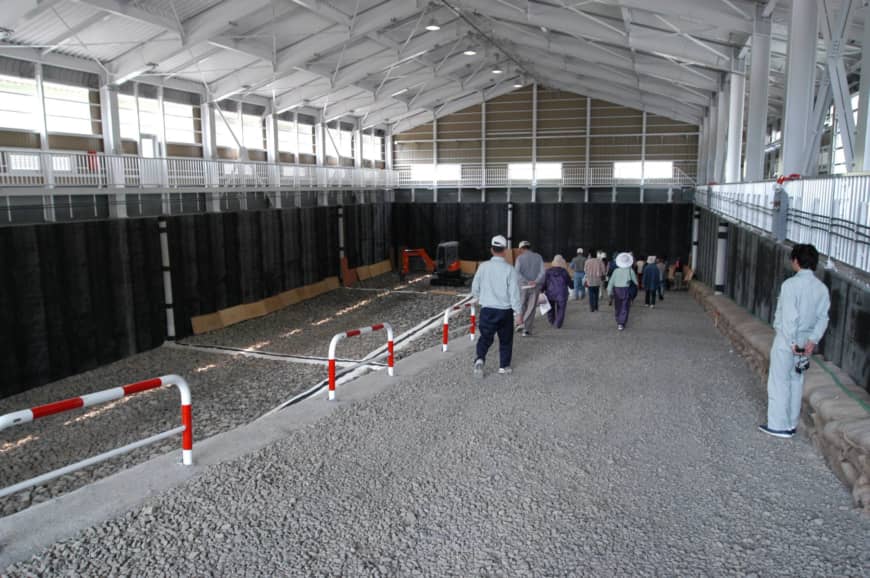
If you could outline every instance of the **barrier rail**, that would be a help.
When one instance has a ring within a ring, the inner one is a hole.
[[[475,307],[477,303],[473,301],[465,304],[452,306],[444,311],[442,343],[442,351],[444,352],[448,351],[449,332],[449,318],[455,314],[466,309],[470,308],[470,321],[471,321],[469,337],[472,341],[475,339],[476,323],[476,311]]]
[[[786,238],[794,243],[812,243],[822,253],[833,259],[865,271],[870,271],[870,175],[861,174],[821,178],[813,178],[784,181],[782,185],[789,196],[788,224]],[[696,203],[738,223],[749,225],[767,233],[772,231],[772,208],[775,183],[771,181],[748,183],[731,183],[700,188],[696,192]]]
[[[387,331],[388,339],[387,345],[388,353],[388,375],[394,376],[394,334],[392,325],[388,323],[382,323],[341,333],[334,335],[330,342],[328,360],[329,391],[328,396],[329,401],[336,400],[335,386],[336,384],[336,364],[335,353],[338,342],[343,339],[370,333],[384,329]]]
[[[174,385],[179,389],[181,400],[181,415],[182,425],[180,426],[58,469],[7,487],[0,490],[0,498],[4,497],[87,467],[177,434],[182,432],[182,464],[187,465],[193,464],[192,451],[193,445],[192,428],[191,395],[187,382],[179,375],[166,375],[161,377],[96,392],[7,414],[0,416],[0,431],[48,416],[80,408],[84,408],[104,403],[167,385]]]
[[[119,155],[91,152],[63,151],[48,151],[14,148],[0,148],[0,187],[25,188],[31,187],[54,188],[102,188],[115,189],[244,188],[258,190],[281,189],[344,188],[391,188],[397,181],[397,175],[392,171],[379,169],[288,164],[256,161],[213,160],[187,157],[163,157],[147,158],[134,155]]]

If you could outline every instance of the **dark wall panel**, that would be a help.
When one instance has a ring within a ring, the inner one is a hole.
[[[162,343],[165,324],[162,300],[159,247],[155,220],[132,219],[127,221],[108,221],[26,226],[0,229],[0,372],[0,396],[5,396],[110,362]]]
[[[729,229],[728,249],[726,254],[728,272],[725,293],[759,319],[772,324],[782,283],[793,274],[790,264],[791,246],[777,243],[772,238],[760,236],[757,232],[731,225]],[[865,281],[857,281],[837,271],[825,270],[821,264],[815,274],[829,287],[831,300],[828,329],[820,345],[820,353],[847,372],[863,388],[870,391],[870,294]],[[698,270],[700,279],[712,285],[712,273],[715,269],[716,239],[719,218],[707,211],[702,211],[701,219]]]

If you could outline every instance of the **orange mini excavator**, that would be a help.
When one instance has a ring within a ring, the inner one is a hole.
[[[399,275],[403,278],[410,272],[410,259],[417,256],[423,261],[426,271],[433,274],[431,281],[431,285],[446,285],[461,286],[465,284],[466,280],[462,274],[458,250],[459,246],[458,241],[441,242],[437,247],[436,260],[432,260],[425,249],[421,248],[413,249],[403,249],[402,254],[402,264]]]

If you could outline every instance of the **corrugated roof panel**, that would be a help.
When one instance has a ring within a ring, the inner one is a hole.
[[[78,48],[79,54],[85,56],[92,56],[104,61],[110,60],[146,41],[166,31],[165,28],[129,18],[118,16],[113,16],[109,19],[98,23],[88,28],[78,35],[79,39],[87,45],[87,49]],[[167,41],[173,37],[167,34]],[[162,40],[154,40],[158,42]]]
[[[16,28],[11,38],[14,42],[31,45],[43,46],[47,45],[82,22],[101,12],[100,10],[81,3],[62,2],[47,10]]]
[[[183,22],[193,16],[207,9],[220,3],[223,0],[175,0],[174,5],[172,0],[131,0],[130,4],[144,10],[170,19],[175,20],[177,11],[178,18]]]
[[[201,61],[198,65],[181,76],[200,83],[204,80],[210,83],[241,69],[261,69],[264,80],[270,76],[272,68],[270,64],[249,55],[227,50],[225,50],[216,55]]]

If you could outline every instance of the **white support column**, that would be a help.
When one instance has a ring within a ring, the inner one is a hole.
[[[764,152],[766,135],[770,66],[771,36],[771,24],[770,19],[763,16],[764,5],[759,4],[756,9],[756,14],[752,36],[750,90],[746,145],[746,181],[750,182],[762,180],[764,175]]]
[[[272,202],[272,207],[279,209],[282,208],[282,194],[280,190],[281,176],[278,129],[277,123],[279,118],[271,111],[265,117],[267,162],[272,163],[269,167],[269,185],[275,189],[269,195]]]
[[[42,67],[41,63],[35,63],[35,76],[38,125],[40,140],[40,148],[43,152],[40,156],[41,172],[47,178],[45,183],[48,194],[42,196],[43,217],[46,222],[52,222],[56,221],[55,197],[50,192],[54,188],[53,161],[48,151],[50,150],[48,139],[47,120],[44,97]],[[72,206],[70,206],[70,217],[72,212]]]
[[[363,168],[363,133],[360,127],[359,118],[356,121],[356,126],[353,132],[353,140],[355,145],[353,150],[354,156],[354,167],[358,169]]]
[[[706,175],[706,159],[707,153],[706,149],[707,141],[707,133],[709,121],[707,116],[704,117],[699,128],[697,155],[696,180],[698,184],[706,184],[707,180]]]
[[[537,162],[537,125],[538,91],[538,85],[535,81],[532,88],[532,115],[531,148],[531,166],[532,170],[531,195],[531,202],[536,202],[537,176],[536,166]]]
[[[727,146],[727,152],[725,174],[725,181],[734,183],[742,181],[741,166],[744,103],[745,93],[745,65],[741,59],[737,64],[737,70],[731,73],[730,86]]]
[[[221,212],[221,194],[218,189],[219,185],[219,165],[217,156],[216,135],[216,104],[212,102],[202,103],[200,107],[202,134],[202,147],[205,166],[205,178],[208,191],[206,195],[208,212]]]
[[[438,155],[437,128],[437,119],[433,110],[432,131],[432,178],[433,202],[438,203],[438,182],[437,177]]]
[[[724,182],[724,168],[727,144],[726,140],[727,136],[729,103],[728,102],[728,86],[723,86],[719,93],[719,97],[717,111],[716,149],[713,174],[713,180],[718,183]]]
[[[592,101],[591,97],[586,97],[586,131],[585,144],[584,167],[584,202],[589,203],[590,170],[591,144],[591,105]]]
[[[158,116],[158,155],[163,159],[160,161],[161,173],[161,184],[165,187],[169,187],[169,167],[166,158],[168,156],[166,142],[165,116],[164,107],[164,93],[163,86],[157,86]],[[162,203],[162,215],[168,215],[172,213],[172,199],[170,193],[165,192],[161,195]]]
[[[708,113],[708,125],[706,151],[706,168],[705,172],[706,178],[706,182],[711,182],[715,181],[714,175],[714,171],[716,152],[716,141],[719,97],[719,93],[714,93]]]
[[[870,170],[870,131],[868,131],[868,116],[870,116],[870,24],[870,3],[862,11],[865,24],[863,28],[861,70],[859,94],[859,105],[854,166],[855,171],[863,171]]]
[[[322,120],[318,120],[315,126],[315,158],[316,166],[320,167],[325,166],[325,161],[326,157],[325,152],[325,147],[326,141],[325,134],[326,128]]]
[[[394,162],[394,156],[393,149],[394,145],[393,138],[393,126],[391,123],[387,128],[387,130],[384,138],[385,152],[384,156],[385,162],[385,168],[388,170],[393,170]]]
[[[789,27],[784,119],[783,125],[782,174],[800,173],[803,163],[805,139],[812,106],[815,62],[817,39],[817,8],[815,0],[793,0]]]
[[[487,160],[486,137],[486,100],[483,92],[481,92],[481,179],[480,183],[481,187],[481,201],[486,203],[486,191],[487,177],[486,164]]]
[[[110,218],[126,218],[128,214],[127,209],[126,194],[122,189],[124,185],[124,171],[123,160],[120,156],[123,152],[120,130],[118,96],[118,86],[103,83],[100,89],[100,104],[102,124],[102,133],[104,149],[108,156],[104,157],[107,181],[107,186],[116,190],[108,195],[109,213]]]
[[[640,204],[644,202],[644,198],[645,172],[646,150],[647,124],[647,112],[643,110],[642,115],[641,151],[641,175],[639,195]]]

